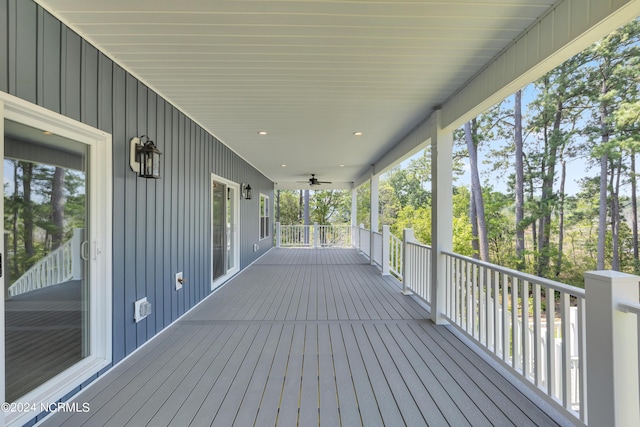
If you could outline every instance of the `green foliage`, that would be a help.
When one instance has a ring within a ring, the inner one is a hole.
[[[370,183],[368,182],[357,188],[357,225],[364,225],[366,229],[370,227]]]
[[[350,191],[336,190],[322,190],[318,191],[313,191],[310,200],[310,218],[312,223],[317,223],[321,225],[332,224],[345,224],[350,222],[350,218],[351,198]]]
[[[423,244],[431,244],[431,207],[427,206],[415,208],[408,206],[401,209],[395,222],[390,225],[391,231],[393,234],[399,237],[403,235],[403,230],[406,228],[412,228],[414,231],[415,238]]]
[[[11,282],[15,281],[34,264],[55,249],[52,236],[60,231],[53,221],[55,207],[51,203],[54,189],[53,178],[56,167],[7,159],[5,161],[4,202],[4,227],[7,232],[6,240],[7,264]],[[85,173],[66,169],[62,186],[62,209],[57,209],[57,213],[63,220],[62,243],[72,238],[74,228],[85,228],[86,218]]]
[[[279,220],[282,225],[296,225],[302,223],[302,215],[300,203],[300,191],[280,190],[276,197],[279,197]]]

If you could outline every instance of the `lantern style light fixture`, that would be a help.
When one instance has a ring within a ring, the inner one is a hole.
[[[130,165],[132,170],[137,173],[139,177],[145,178],[160,179],[160,157],[162,153],[159,151],[151,139],[147,135],[142,135],[144,136],[131,138],[130,147]]]
[[[244,199],[249,200],[252,198],[252,190],[251,186],[247,183],[243,183],[242,186],[242,195]]]

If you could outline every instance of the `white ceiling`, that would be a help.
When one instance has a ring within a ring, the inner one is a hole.
[[[399,1],[355,0],[249,0],[37,0],[45,8],[179,108],[283,188],[314,173],[319,180],[352,183],[364,174],[412,128],[421,122],[554,5],[555,0],[413,0]]]

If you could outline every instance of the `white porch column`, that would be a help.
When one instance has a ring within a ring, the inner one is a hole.
[[[587,376],[587,421],[590,426],[640,426],[638,364],[638,315],[622,312],[617,305],[622,301],[638,303],[638,276],[613,271],[585,272],[586,338]]]
[[[432,190],[432,264],[431,281],[432,285],[431,294],[431,320],[437,324],[447,323],[442,316],[445,306],[446,269],[445,258],[441,251],[451,251],[453,243],[453,229],[452,225],[453,211],[452,201],[453,185],[452,160],[453,132],[442,128],[442,113],[440,109],[433,113],[430,128],[431,150]]]
[[[371,176],[370,195],[370,230],[373,232],[378,232],[379,228],[379,180],[377,176],[373,172],[373,167],[372,170]]]
[[[356,235],[357,229],[356,231],[357,223],[357,189],[354,185],[351,190],[351,228],[352,242],[352,246],[356,247]]]
[[[276,248],[280,248],[281,246],[281,226],[280,222],[276,222]]]
[[[378,177],[374,174],[374,170],[373,165],[371,169],[370,188],[370,263],[374,264],[374,232],[378,232],[379,222],[379,217],[378,213],[379,207],[379,192]]]

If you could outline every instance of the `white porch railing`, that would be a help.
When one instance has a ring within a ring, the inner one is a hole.
[[[360,250],[363,254],[370,258],[371,262],[379,267],[384,275],[392,274],[402,281],[403,269],[403,241],[391,234],[388,226],[384,225],[381,233],[375,232],[365,229],[363,225],[352,228],[352,237],[353,247]]]
[[[389,232],[389,271],[401,280],[403,276],[403,241],[394,235]]]
[[[61,246],[40,260],[19,278],[8,288],[9,297],[14,297],[22,294],[68,281],[82,278],[82,271],[81,248],[84,231],[83,229],[75,229],[72,238]]]
[[[352,247],[351,234],[351,225],[314,225],[314,229],[317,230],[317,234],[315,234],[317,245],[324,247],[330,246],[337,247]]]
[[[585,314],[586,331],[587,381],[588,387],[586,411],[589,425],[634,426],[640,425],[639,334],[640,330],[639,277],[614,271],[585,272],[586,309]]]
[[[276,247],[352,247],[352,237],[351,226],[347,225],[319,225],[316,223],[312,225],[282,225],[276,222]]]
[[[382,268],[383,264],[383,243],[382,234],[374,231],[371,235],[373,239],[371,247],[371,251],[372,255],[371,258],[373,262]]]
[[[371,233],[365,229],[361,226],[359,229],[359,238],[360,248],[359,246],[360,251],[368,257],[370,257],[371,249]]]
[[[403,281],[403,293],[408,294],[413,293],[430,306],[431,300],[431,248],[412,240],[405,241],[404,249],[405,253],[405,258]]]
[[[283,226],[276,222],[276,230],[277,246],[285,247],[310,246],[312,237],[311,228],[310,226],[300,225],[289,225]]]
[[[443,318],[521,380],[522,384],[535,391],[555,408],[587,425],[640,426],[640,335],[639,277],[610,271],[585,273],[585,290],[448,252],[440,252],[445,270],[443,283],[432,284],[434,255],[431,248],[416,241],[412,229],[406,229],[402,240],[390,234],[387,226],[383,226],[383,233],[373,233],[361,226],[352,228],[352,244],[366,255],[373,253],[373,263],[380,266],[383,274],[393,273],[403,282],[403,293],[415,295],[433,309],[432,298],[444,298]]]
[[[549,398],[558,402],[568,411],[573,411],[579,418],[584,419],[585,385],[585,326],[583,318],[585,307],[585,290],[452,253],[443,253],[446,258],[446,299],[445,318],[515,372],[544,392]]]

